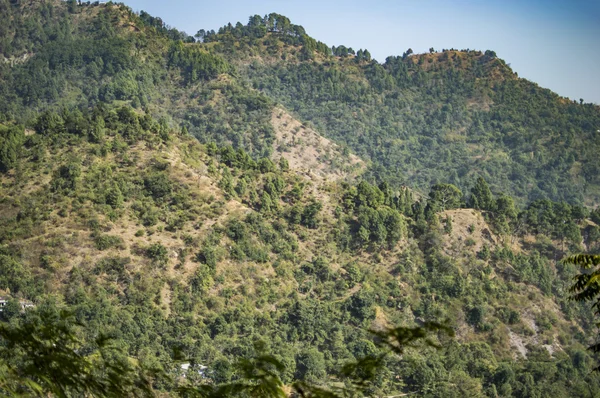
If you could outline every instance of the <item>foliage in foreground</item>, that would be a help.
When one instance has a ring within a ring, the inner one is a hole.
[[[135,360],[123,355],[120,349],[110,338],[99,331],[96,340],[90,344],[86,344],[77,336],[76,325],[72,316],[66,312],[47,309],[30,315],[16,324],[0,322],[0,395],[5,396],[34,396],[45,397],[49,395],[60,397],[78,396],[113,397],[136,396],[143,397],[153,395],[150,379],[146,377],[146,372],[141,369]]]
[[[577,254],[566,258],[562,261],[565,263],[579,266],[583,272],[574,277],[574,283],[569,290],[572,294],[571,298],[576,301],[591,301],[595,315],[600,315],[600,269],[596,267],[600,264],[600,255],[588,254]],[[595,353],[600,352],[600,342],[597,341],[588,348]],[[600,372],[600,365],[594,369]]]
[[[48,396],[65,397],[81,395],[99,397],[154,396],[150,375],[164,377],[166,375],[144,370],[132,359],[122,355],[117,346],[112,345],[111,339],[100,331],[98,337],[92,345],[85,345],[77,336],[77,325],[73,323],[72,315],[49,306],[29,313],[26,318],[13,324],[0,321],[0,395],[5,396]],[[384,364],[385,357],[389,355],[403,355],[407,348],[416,349],[424,346],[439,347],[438,338],[431,333],[453,336],[453,331],[448,326],[436,323],[427,323],[420,327],[411,328],[399,327],[374,332],[379,346],[385,348],[380,354],[364,357],[344,365],[340,372],[346,381],[346,386],[334,388],[321,387],[305,381],[294,382],[291,387],[300,397],[348,397],[368,391],[370,383]],[[258,342],[254,345],[257,354],[247,359],[241,358],[235,365],[240,377],[235,381],[216,385],[186,383],[176,390],[183,397],[255,397],[267,398],[288,397],[288,391],[279,375],[285,369],[285,365],[273,355],[266,353],[264,343]]]

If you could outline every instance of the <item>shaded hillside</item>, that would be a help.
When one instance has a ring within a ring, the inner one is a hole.
[[[362,50],[355,55],[342,46],[335,48],[335,56],[309,51],[310,39],[283,37],[280,31],[258,38],[249,37],[243,27],[230,29],[225,28],[210,38],[220,52],[238,66],[260,91],[289,108],[303,121],[309,122],[325,136],[348,146],[360,156],[373,162],[370,175],[425,190],[433,183],[448,181],[464,188],[473,183],[477,175],[484,175],[495,190],[510,192],[524,202],[541,198],[566,200],[573,203],[598,203],[598,163],[595,158],[599,143],[600,109],[592,104],[576,104],[517,76],[493,51],[453,50],[427,54],[411,54],[409,50],[402,56],[390,56],[380,65]]]
[[[191,47],[181,41],[189,41],[188,36],[174,29],[166,29],[161,20],[144,13],[138,16],[125,6],[112,4],[71,6],[60,1],[36,2],[31,4],[3,1],[0,5],[0,10],[9,22],[3,25],[6,39],[13,39],[0,48],[5,61],[0,63],[0,118],[12,119],[31,124],[38,111],[46,109],[77,109],[83,112],[90,106],[101,103],[129,104],[138,109],[143,109],[156,115],[176,120],[204,142],[230,143],[236,148],[244,148],[258,158],[271,154],[274,135],[270,121],[274,103],[229,75],[234,70],[222,57],[197,46]]]

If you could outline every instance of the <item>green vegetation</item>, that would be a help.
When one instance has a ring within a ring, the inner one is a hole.
[[[414,199],[410,189],[395,190],[388,184],[313,182],[268,160],[255,161],[245,152],[228,146],[200,145],[194,139],[141,113],[102,106],[80,120],[83,131],[96,124],[105,125],[102,139],[68,130],[47,132],[41,128],[28,138],[15,162],[19,177],[11,169],[3,174],[1,289],[14,296],[33,300],[38,306],[48,298],[59,297],[57,308],[69,310],[82,325],[80,332],[83,344],[91,343],[97,330],[107,329],[124,354],[137,358],[145,368],[159,368],[167,375],[153,383],[153,389],[170,393],[210,382],[222,387],[242,382],[233,364],[257,353],[248,347],[262,340],[265,353],[273,353],[276,379],[282,383],[337,388],[325,380],[345,380],[344,364],[386,351],[369,331],[390,324],[413,324],[421,319],[440,322],[449,319],[451,328],[471,328],[469,338],[443,344],[441,350],[408,351],[401,357],[392,354],[382,359],[381,367],[368,386],[368,394],[433,390],[442,395],[463,393],[449,377],[458,373],[467,387],[486,395],[495,390],[519,396],[533,387],[539,394],[577,395],[580,389],[599,388],[598,380],[587,373],[593,363],[584,349],[585,335],[572,333],[572,321],[589,328],[594,322],[585,308],[568,300],[564,292],[575,270],[553,264],[553,259],[585,245],[598,247],[598,235],[587,233],[585,208],[547,201],[534,202],[519,213],[508,196],[488,194],[485,181],[480,179],[467,199],[451,184],[434,185],[428,198]],[[189,378],[185,388],[179,382],[178,356],[208,368],[205,379]],[[514,362],[508,331],[533,344],[527,348],[527,360]],[[485,221],[477,221],[465,204],[486,203]],[[535,341],[565,347],[551,355]],[[13,310],[10,322],[20,322],[30,315]],[[539,364],[552,364],[552,368],[535,373]],[[571,373],[581,374],[575,387]],[[560,303],[561,312],[552,311],[554,303]],[[528,327],[531,318],[538,330]],[[539,310],[528,307],[533,300]]]
[[[598,109],[590,104],[573,104],[516,77],[492,51],[448,51],[388,58],[383,65],[372,60],[368,50],[320,44],[282,15],[252,16],[247,24],[228,25],[217,32],[198,31],[196,39],[143,12],[138,15],[122,5],[50,1],[28,5],[0,0],[0,9],[7,22],[0,26],[0,51],[7,61],[0,64],[0,295],[8,297],[0,326],[0,393],[128,396],[154,393],[166,396],[283,396],[282,390],[310,396],[382,396],[409,394],[436,397],[597,396],[600,386],[587,336],[596,323],[587,305],[570,299],[568,290],[577,271],[573,263],[557,261],[582,249],[595,254],[600,247],[600,210],[584,207],[599,201],[596,164]],[[350,149],[367,160],[363,175],[307,172],[291,148],[332,164],[348,162]],[[310,126],[340,144],[335,151],[324,150],[325,141],[308,142]],[[277,115],[275,106],[291,109],[305,124]],[[446,335],[447,327],[456,332],[455,339]]]
[[[389,56],[382,65],[341,45],[308,60],[304,55],[306,45],[282,43],[276,58],[270,51],[275,36],[265,39],[262,46],[243,37],[233,41],[224,33],[211,38],[222,46],[219,51],[233,63],[259,54],[266,61],[238,62],[240,70],[258,90],[293,110],[300,119],[311,123],[322,134],[350,148],[361,157],[373,161],[367,174],[374,180],[388,180],[395,188],[405,184],[424,191],[433,184],[449,182],[464,190],[473,185],[478,176],[484,176],[494,190],[506,192],[522,203],[543,198],[579,203],[599,203],[598,170],[595,160],[600,144],[596,130],[600,122],[600,112],[597,106],[571,102],[518,77],[493,51],[449,50],[416,55],[410,49],[402,56]]]
[[[49,301],[42,304],[38,311],[29,313],[16,324],[0,323],[0,337],[3,343],[0,352],[1,363],[0,368],[0,390],[3,396],[35,396],[42,397],[50,395],[61,397],[81,395],[111,397],[134,396],[150,396],[152,392],[151,381],[152,371],[143,369],[120,351],[119,347],[107,336],[99,333],[95,341],[83,342],[77,336],[78,326],[71,315],[58,311],[53,302]]]

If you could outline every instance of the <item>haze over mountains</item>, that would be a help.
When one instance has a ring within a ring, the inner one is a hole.
[[[426,346],[384,356],[376,376],[361,393],[368,396],[415,394],[422,396],[594,396],[600,389],[591,354],[587,350],[595,319],[587,306],[567,299],[575,268],[558,260],[571,253],[600,249],[599,107],[573,102],[522,78],[491,50],[448,49],[389,57],[378,64],[367,50],[324,44],[282,15],[250,16],[248,24],[230,24],[216,31],[200,31],[196,38],[166,27],[160,18],[113,3],[31,2],[0,0],[0,103],[0,290],[13,300],[31,300],[37,307],[26,312],[4,311],[1,316],[14,327],[57,322],[61,311],[69,311],[83,357],[96,350],[99,331],[110,335],[120,350],[107,357],[145,369],[161,369],[148,382],[154,393],[177,396],[188,387],[210,389],[247,379],[237,362],[271,352],[278,363],[272,375],[289,394],[302,382],[329,390],[354,385],[342,366],[386,352],[381,339],[368,330],[427,325],[426,321],[447,322],[456,338],[432,334],[440,349]],[[0,356],[8,368],[27,378],[28,352],[1,347]],[[53,379],[33,377],[48,392]],[[120,394],[134,394],[139,383],[132,383]],[[83,386],[69,386],[71,394],[82,393]],[[183,361],[193,368],[184,378]]]

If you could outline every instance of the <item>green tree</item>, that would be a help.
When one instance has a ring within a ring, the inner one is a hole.
[[[149,175],[144,178],[144,186],[146,190],[154,199],[161,200],[170,195],[173,190],[172,182],[167,173],[160,172],[162,173],[154,173]]]
[[[309,204],[305,206],[301,216],[301,224],[309,228],[314,229],[318,227],[319,221],[318,216],[322,208],[322,204],[316,200],[312,200]]]
[[[74,160],[61,166],[55,171],[51,184],[52,190],[56,192],[66,193],[70,193],[76,191],[81,174],[81,168],[79,162]]]
[[[28,318],[17,326],[0,322],[0,390],[8,396],[66,397],[77,396],[116,397],[133,396],[153,396],[151,383],[141,368],[123,354],[119,347],[99,331],[93,349],[85,347],[83,342],[78,338],[73,320],[68,313],[41,312],[37,316]]]
[[[326,368],[325,359],[323,353],[315,348],[304,349],[297,357],[297,361],[296,378],[310,383],[317,383],[325,377],[326,373]]]
[[[429,195],[429,204],[431,204],[434,210],[443,211],[462,207],[463,201],[463,194],[457,187],[451,184],[437,184],[432,186]]]
[[[22,126],[5,127],[0,125],[0,172],[5,172],[15,167],[19,158],[22,146],[24,142],[24,130]]]
[[[37,132],[43,135],[47,136],[59,134],[63,133],[66,131],[63,118],[58,114],[51,111],[44,111],[38,118],[35,124],[35,128]]]
[[[583,272],[575,276],[575,282],[570,289],[572,299],[576,301],[585,302],[587,301],[592,302],[592,307],[597,311],[600,306],[600,266],[600,255],[578,254],[563,259],[564,263],[579,266]],[[588,348],[595,353],[600,352],[600,341]],[[600,371],[600,365],[595,369]]]
[[[356,187],[356,190],[352,190],[349,194],[352,198],[354,202],[354,206],[358,208],[362,205],[377,209],[376,208],[383,204],[385,197],[383,193],[379,188],[370,184],[365,181],[361,181]]]
[[[471,191],[471,196],[467,205],[472,208],[477,209],[489,211],[495,211],[496,205],[493,196],[489,187],[486,181],[482,177],[478,177],[477,181]]]
[[[289,163],[286,158],[285,158],[282,156],[279,161],[279,167],[281,171],[289,171]]]
[[[156,243],[149,246],[146,250],[146,256],[152,260],[155,264],[161,267],[165,267],[168,261],[168,251],[166,247],[159,243]]]
[[[504,194],[500,194],[496,200],[496,214],[504,216],[509,219],[513,219],[513,220],[517,218],[517,211],[514,202],[513,198]]]

